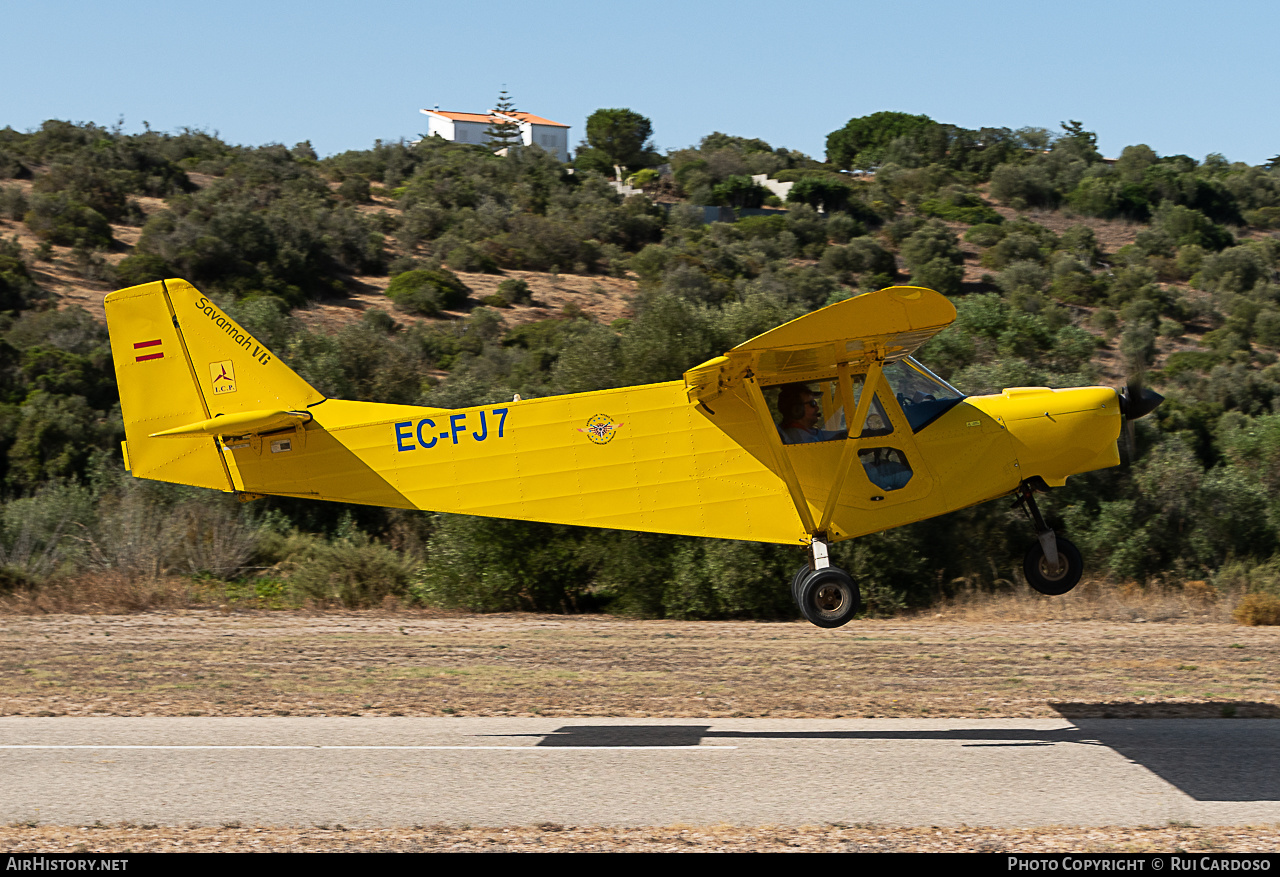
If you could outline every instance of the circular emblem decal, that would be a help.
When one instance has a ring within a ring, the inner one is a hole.
[[[621,427],[622,423],[615,423],[610,416],[603,414],[597,414],[588,421],[586,427],[578,431],[585,433],[589,440],[596,444],[608,444],[613,438],[617,429]]]

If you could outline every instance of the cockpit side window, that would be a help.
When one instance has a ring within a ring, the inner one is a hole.
[[[834,379],[788,384],[781,386],[776,397],[776,405],[779,417],[778,432],[784,444],[802,444],[840,440],[848,437],[844,410],[838,388]]]
[[[778,430],[784,444],[799,444],[842,440],[848,437],[847,415],[836,379],[823,379],[815,381],[782,385],[773,400],[777,413]],[[882,394],[888,389],[882,385],[871,401],[858,438],[887,436],[894,432],[893,422],[886,411]],[[865,374],[851,375],[854,404],[860,404],[862,391],[865,384]]]

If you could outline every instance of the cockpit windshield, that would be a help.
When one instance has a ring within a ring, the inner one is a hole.
[[[903,411],[913,432],[918,432],[962,400],[965,395],[910,357],[886,364],[883,373]]]

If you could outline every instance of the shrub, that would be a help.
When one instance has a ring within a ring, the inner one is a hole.
[[[937,261],[959,266],[963,263],[963,256],[954,233],[934,219],[928,224],[924,225],[903,241],[900,254],[906,263],[914,272],[925,265]]]
[[[36,289],[35,283],[31,278],[26,264],[22,257],[22,249],[16,238],[8,241],[0,239],[0,311],[21,309],[26,306]]]
[[[416,269],[399,275],[391,281],[387,293],[399,311],[428,316],[437,316],[443,310],[455,309],[464,305],[470,292],[469,288],[453,273],[443,269]]]
[[[148,253],[134,253],[122,260],[116,268],[117,277],[121,286],[127,287],[169,278],[176,273],[161,257]]]
[[[1007,230],[1000,225],[989,223],[978,223],[967,230],[964,236],[964,240],[982,247],[990,247],[1000,242],[1007,235]]]
[[[830,246],[824,250],[820,263],[822,270],[829,273],[838,274],[846,272],[854,274],[882,274],[892,276],[896,273],[896,261],[892,254],[882,248],[872,237],[860,237],[852,240],[845,246]]]
[[[1000,269],[1016,262],[1026,261],[1043,262],[1045,254],[1040,241],[1030,235],[1021,233],[1012,233],[983,253],[981,263],[984,267]]]
[[[16,187],[0,187],[0,214],[14,221],[21,221],[29,208],[29,203],[22,189]]]
[[[827,224],[828,239],[838,244],[848,243],[852,238],[859,237],[866,234],[866,226],[860,221],[845,213],[841,212],[832,214],[829,218]]]
[[[939,192],[938,196],[921,201],[919,207],[921,213],[951,221],[961,222],[972,225],[979,224],[997,225],[1005,221],[1000,214],[984,202],[978,194],[963,187],[953,185]]]
[[[1250,626],[1267,625],[1280,625],[1280,596],[1263,593],[1253,593],[1244,596],[1233,612],[1233,617],[1241,624]]]
[[[446,261],[451,269],[471,273],[484,273],[493,274],[500,273],[497,264],[494,259],[471,244],[465,244],[449,251],[446,257]]]
[[[752,181],[750,177],[743,175],[731,175],[722,182],[715,185],[711,188],[712,203],[740,208],[760,208],[767,191]]]
[[[993,197],[1008,204],[1015,209],[1024,210],[1030,207],[1055,206],[1059,196],[1046,169],[1039,165],[1020,165],[1002,164],[995,168],[991,176],[990,192]]]
[[[961,292],[964,272],[963,266],[942,258],[936,258],[912,269],[910,285],[925,287],[947,295],[955,295]]]
[[[495,294],[485,299],[485,304],[500,307],[508,307],[514,304],[528,304],[532,302],[532,292],[526,280],[515,278],[509,278],[500,283]]]
[[[423,604],[483,612],[518,610],[566,612],[592,604],[587,591],[596,562],[590,551],[583,551],[585,541],[593,538],[595,534],[582,528],[527,522],[487,519],[450,515],[436,518],[437,527],[429,540],[428,553],[432,561],[421,569],[411,589],[412,599]]]
[[[806,176],[795,182],[787,196],[787,202],[806,204],[816,209],[820,209],[828,213],[850,210],[854,198],[854,188],[848,183],[841,179],[829,176]]]
[[[34,235],[50,243],[69,246],[78,244],[95,248],[109,246],[113,239],[112,231],[107,220],[102,214],[62,193],[56,193],[47,195],[37,194],[32,197],[29,208],[23,220]]]
[[[644,168],[631,175],[627,181],[628,185],[637,188],[642,188],[653,185],[659,180],[660,176],[659,172],[655,169],[651,168]]]
[[[370,202],[371,198],[371,189],[368,179],[362,176],[348,176],[339,186],[337,191],[338,197],[345,201],[358,204]]]
[[[324,605],[340,605],[347,608],[361,608],[376,607],[389,597],[398,598],[407,594],[416,569],[416,564],[357,530],[345,536],[341,535],[331,543],[315,543],[289,576],[290,584],[307,597]]]
[[[1179,205],[1165,204],[1157,211],[1153,221],[1154,227],[1165,234],[1176,246],[1197,245],[1207,250],[1219,251],[1231,246],[1235,243],[1233,235],[1222,226],[1215,223],[1199,211]]]

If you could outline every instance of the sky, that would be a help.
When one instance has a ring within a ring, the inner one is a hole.
[[[1280,4],[1264,2],[1148,2],[1077,0],[1067,3],[894,0],[890,2],[717,2],[656,0],[636,5],[572,0],[458,2],[231,0],[204,2],[17,0],[4,8],[5,48],[0,55],[0,125],[28,131],[49,118],[113,125],[122,120],[124,130],[199,128],[244,145],[309,141],[322,156],[372,146],[375,140],[415,139],[427,129],[420,108],[485,112],[505,85],[519,108],[571,126],[571,145],[585,137],[585,118],[600,107],[626,107],[650,118],[659,150],[689,147],[713,131],[756,138],[823,158],[826,136],[851,118],[889,109],[968,127],[1045,127],[1076,119],[1097,134],[1101,153],[1114,158],[1127,144],[1146,143],[1160,154],[1221,155],[1256,165],[1280,153],[1280,115],[1269,102],[1280,92],[1280,65],[1275,63]]]

